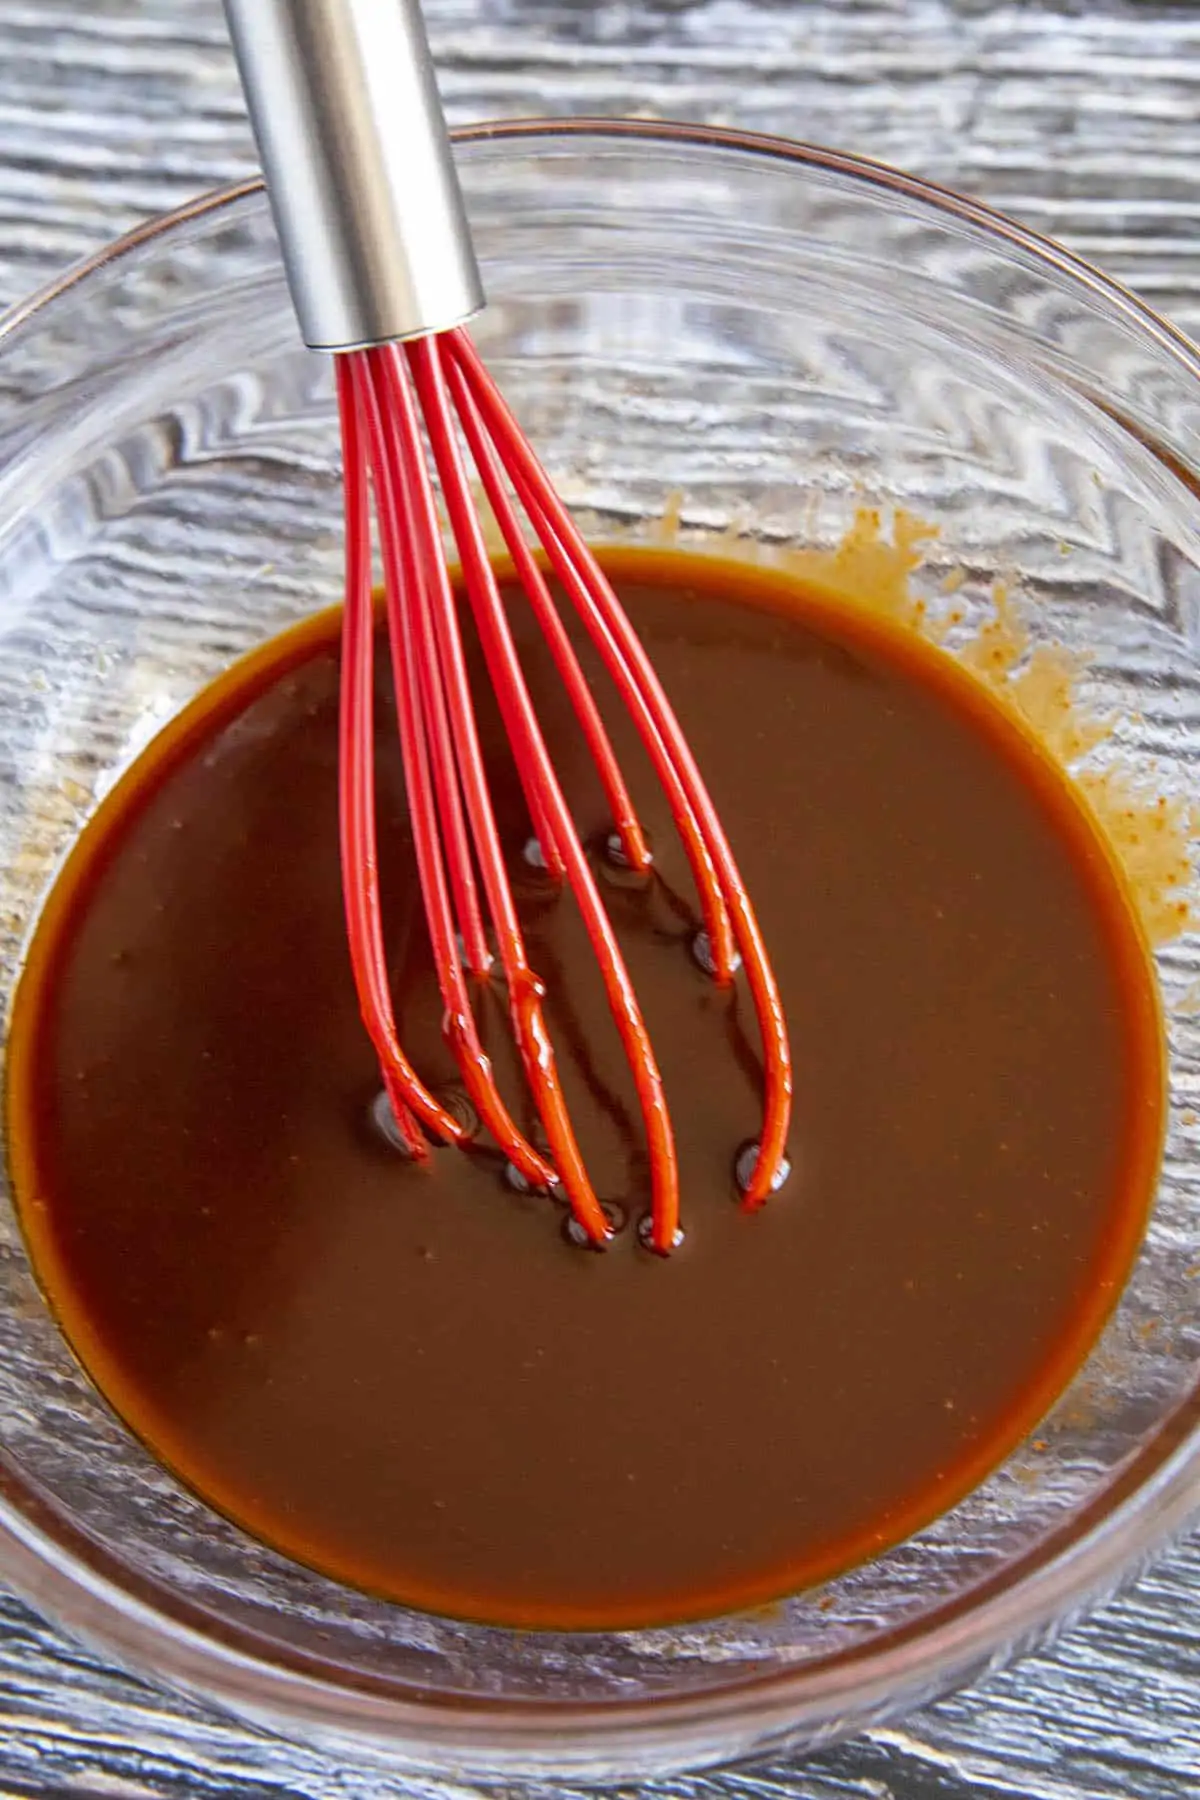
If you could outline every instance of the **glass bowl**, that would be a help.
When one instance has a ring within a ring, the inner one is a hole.
[[[1134,758],[1179,810],[1200,756],[1200,361],[1185,341],[1112,282],[983,208],[870,164],[781,142],[656,123],[536,122],[479,127],[459,136],[462,171],[491,299],[477,338],[559,485],[598,537],[674,536],[752,558],[835,548],[866,505],[915,515],[928,526],[910,583],[933,604],[953,590],[959,621],[984,618],[999,580],[1017,595],[1031,640],[1077,650],[1086,700],[1117,723],[1100,757]],[[1170,1037],[1171,1123],[1161,1186],[1145,1247],[1101,1343],[1035,1439],[938,1523],[866,1566],[773,1608],[678,1629],[607,1634],[510,1633],[423,1616],[340,1588],[249,1541],[161,1470],[109,1412],[63,1346],[31,1275],[6,1193],[0,1218],[0,1573],[37,1604],[117,1657],[344,1759],[466,1779],[626,1779],[828,1741],[979,1675],[1133,1572],[1200,1497],[1199,943],[1184,934],[1158,953]],[[0,945],[7,996],[54,870],[97,801],[165,720],[238,653],[340,595],[339,473],[329,364],[298,343],[262,191],[253,184],[210,197],[139,231],[9,315],[0,330]]]

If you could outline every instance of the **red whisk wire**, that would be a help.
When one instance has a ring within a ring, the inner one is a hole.
[[[338,361],[338,391],[345,460],[346,579],[341,670],[339,771],[342,881],[351,959],[363,1020],[374,1047],[397,1128],[411,1155],[421,1160],[429,1151],[414,1117],[452,1143],[463,1140],[462,1128],[425,1088],[399,1046],[392,1006],[383,941],[378,884],[374,778],[373,689],[374,610],[372,598],[369,500],[354,368],[347,359]]]
[[[734,942],[743,958],[763,1044],[765,1099],[760,1149],[743,1201],[748,1208],[760,1206],[772,1190],[784,1164],[792,1094],[791,1054],[782,1002],[756,918],[714,806],[650,661],[606,580],[464,330],[456,328],[438,340],[461,373],[495,443],[499,457],[556,573],[629,707],[658,774],[692,865],[709,934],[716,980],[728,983],[735,971]]]
[[[409,609],[426,608],[427,637],[407,646],[409,658],[436,653],[445,684],[455,752],[479,866],[508,991],[509,1014],[523,1067],[554,1160],[548,1165],[525,1145],[504,1145],[521,1174],[534,1186],[554,1187],[560,1179],[581,1224],[594,1241],[602,1242],[610,1234],[607,1219],[590,1185],[562,1093],[552,1044],[542,1013],[543,986],[528,962],[506,872],[479,743],[454,599],[440,546],[435,506],[410,387],[395,346],[366,352],[379,409],[392,441],[383,446],[408,481],[411,498],[417,503],[406,520],[408,541],[419,543],[418,568],[428,579],[410,582]],[[474,1028],[468,1014],[461,1015],[446,999],[454,1028]],[[462,1046],[470,1058],[482,1056],[476,1035]],[[384,532],[385,582],[388,537]],[[492,1109],[499,1103],[493,1082]]]
[[[407,347],[462,567],[468,596],[524,788],[537,793],[600,965],[610,1009],[632,1071],[649,1147],[652,1178],[652,1237],[655,1248],[665,1251],[673,1246],[678,1226],[678,1176],[674,1142],[662,1080],[633,986],[553,767],[526,684],[486,548],[451,417],[438,339],[416,340]]]
[[[443,856],[435,789],[432,779],[420,667],[428,657],[428,626],[422,617],[416,541],[424,522],[418,494],[413,493],[411,444],[396,444],[396,435],[408,424],[416,431],[407,384],[401,383],[402,405],[385,385],[381,395],[377,368],[370,352],[355,373],[355,385],[369,443],[379,517],[399,732],[415,849],[433,955],[446,1011],[445,1030],[469,1095],[481,1119],[513,1164],[532,1186],[555,1186],[556,1174],[519,1132],[503,1103],[477,1030],[457,941]]]
[[[461,563],[464,589],[547,872],[569,885],[596,956],[611,1012],[634,1082],[647,1140],[651,1173],[650,1245],[665,1253],[678,1242],[678,1170],[663,1083],[635,992],[537,719],[477,513],[459,429],[598,771],[622,859],[632,870],[649,870],[650,851],[593,694],[543,572],[525,540],[509,486],[634,721],[663,789],[691,866],[717,981],[731,982],[741,956],[762,1035],[765,1083],[763,1127],[743,1204],[761,1205],[783,1171],[791,1098],[790,1052],[780,999],[755,917],[721,826],[668,701],[624,612],[462,329],[338,358],[338,388],[345,454],[347,587],[343,640],[340,800],[344,898],[358,998],[402,1140],[416,1158],[428,1154],[423,1130],[461,1144],[469,1134],[425,1087],[400,1049],[389,991],[380,914],[375,827],[370,475],[378,524],[399,736],[417,866],[445,1015],[444,1032],[481,1122],[530,1188],[561,1189],[586,1237],[600,1244],[611,1234],[608,1217],[592,1187],[573,1130],[542,1008],[543,986],[528,962],[491,801],[424,441],[422,420]],[[529,1091],[547,1143],[544,1157],[518,1129],[501,1097],[474,1018],[467,972],[482,979],[490,965],[489,922],[506,983],[510,1021]]]
[[[488,439],[468,385],[452,359],[442,357],[443,375],[452,393],[466,439],[522,589],[547,640],[556,668],[566,687],[600,777],[625,864],[643,874],[652,866],[650,852],[600,713],[544,577],[525,540],[517,515],[506,491],[502,467]]]
[[[606,582],[585,550],[586,561],[577,562],[583,543],[478,357],[465,332],[444,333],[444,343],[492,436],[504,469],[546,552],[553,569],[583,621],[635,723],[666,794],[672,815],[689,857],[712,947],[716,978],[723,983],[732,979],[735,963],[728,913],[700,822],[679,765],[683,739],[646,657]]]

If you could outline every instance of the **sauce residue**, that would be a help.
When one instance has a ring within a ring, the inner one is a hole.
[[[1200,923],[1196,897],[1197,856],[1200,849],[1200,807],[1184,794],[1168,791],[1151,759],[1114,754],[1101,763],[1094,753],[1112,748],[1119,721],[1115,713],[1097,714],[1080,691],[1090,658],[1059,643],[1035,639],[1022,604],[1007,581],[993,581],[979,616],[970,621],[957,599],[964,582],[959,569],[945,579],[938,604],[915,591],[912,579],[939,533],[937,526],[899,507],[888,516],[878,507],[862,504],[842,539],[831,549],[763,542],[736,521],[720,533],[683,525],[682,495],[674,494],[651,529],[651,540],[781,571],[871,617],[886,620],[951,653],[957,662],[983,682],[1002,706],[1013,713],[1074,782],[1121,865],[1151,945],[1170,943]],[[1200,993],[1177,998],[1173,1011],[1200,1011]]]

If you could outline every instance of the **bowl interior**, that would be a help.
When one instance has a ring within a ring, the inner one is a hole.
[[[905,583],[965,639],[994,615],[997,582],[1015,595],[1028,641],[1078,653],[1077,701],[1114,727],[1090,761],[1169,799],[1182,832],[1200,744],[1200,504],[1190,459],[1200,438],[1200,370],[1137,307],[986,221],[846,164],[619,129],[477,136],[461,156],[491,302],[476,338],[561,489],[594,535],[624,541],[663,536],[756,558],[835,550],[867,506],[883,510],[855,560],[821,564],[830,580]],[[1035,1440],[936,1525],[871,1564],[766,1613],[638,1634],[519,1634],[441,1621],[351,1593],[259,1547],[178,1486],[108,1412],[65,1348],[33,1282],[6,1190],[0,1203],[0,1457],[9,1559],[15,1578],[125,1651],[173,1668],[165,1641],[192,1643],[185,1678],[276,1718],[286,1700],[259,1679],[302,1677],[313,1728],[399,1740],[421,1765],[419,1714],[466,1703],[481,1708],[480,1743],[437,1753],[471,1773],[547,1765],[479,1747],[522,1709],[561,1735],[569,1714],[601,1775],[746,1751],[760,1733],[727,1697],[786,1677],[789,1716],[807,1739],[862,1722],[864,1706],[928,1694],[1103,1584],[1175,1520],[1198,1462],[1189,1413],[1200,1359],[1199,940],[1188,931],[1157,952],[1170,1034],[1171,1129],[1156,1211],[1132,1280],[1100,1344]],[[0,341],[0,950],[7,993],[56,866],[100,798],[162,723],[235,656],[340,594],[338,447],[329,367],[297,342],[264,201],[255,191],[194,213],[38,305]],[[654,1749],[599,1749],[608,1728],[577,1709],[614,1718],[649,1704],[681,1721]]]

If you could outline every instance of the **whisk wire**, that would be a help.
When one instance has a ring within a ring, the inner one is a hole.
[[[762,1133],[743,1204],[761,1205],[783,1168],[791,1090],[790,1060],[781,1004],[755,918],[712,804],[664,693],[631,626],[463,331],[454,330],[339,358],[339,389],[345,438],[348,585],[343,674],[342,828],[347,912],[360,999],[402,1139],[417,1157],[427,1153],[421,1128],[461,1144],[465,1130],[424,1086],[399,1048],[387,985],[376,868],[371,690],[373,682],[369,469],[379,530],[400,742],[417,861],[450,1048],[483,1126],[530,1188],[562,1191],[587,1239],[601,1244],[611,1232],[574,1134],[542,1005],[545,990],[530,964],[507,874],[477,729],[456,604],[444,556],[425,436],[460,558],[466,595],[547,872],[570,887],[593,949],[638,1099],[651,1169],[650,1245],[665,1253],[679,1241],[679,1176],[664,1085],[635,991],[538,721],[477,513],[461,435],[597,766],[623,862],[645,872],[651,854],[601,716],[567,629],[516,515],[519,504],[630,713],[662,786],[692,868],[716,979],[727,985],[744,963],[762,1035],[766,1092]],[[467,974],[482,978],[490,964],[489,921],[506,985],[510,1024],[547,1149],[544,1156],[517,1127],[500,1094],[476,1025]]]
[[[422,658],[438,663],[452,723],[453,746],[481,876],[507,988],[509,1014],[522,1066],[547,1138],[552,1161],[544,1160],[519,1134],[502,1104],[468,1004],[456,946],[447,931],[451,916],[445,888],[435,889],[430,911],[439,928],[434,956],[450,978],[446,988],[447,1026],[485,1123],[531,1186],[553,1189],[561,1183],[587,1236],[601,1242],[610,1234],[607,1220],[591,1186],[572,1127],[542,1006],[544,988],[529,963],[506,872],[476,725],[455,603],[440,546],[436,510],[412,394],[399,351],[391,346],[366,352],[366,365],[374,384],[375,410],[386,428],[378,446],[394,490],[407,486],[409,505],[397,523],[412,554],[389,557],[388,532],[383,533],[388,602],[401,614],[396,675],[414,698],[420,694],[412,666]],[[427,780],[432,747],[419,741],[429,722],[411,707],[405,718],[417,744],[416,768]],[[435,816],[432,807],[422,805],[421,826],[428,866],[438,861]],[[437,394],[427,391],[421,397],[427,426],[432,427]],[[443,472],[443,494],[454,492],[454,471]],[[409,363],[420,367],[418,343]],[[468,529],[460,512],[459,530]]]
[[[537,793],[599,964],[610,1009],[631,1070],[650,1150],[652,1239],[656,1249],[671,1249],[678,1229],[678,1175],[675,1148],[662,1077],[628,971],[560,785],[538,721],[497,586],[455,433],[438,339],[414,341],[407,349],[463,570],[466,591],[524,789]]]
[[[442,364],[474,462],[523,591],[545,637],[558,673],[566,688],[598,772],[624,863],[630,870],[645,874],[652,864],[651,853],[598,708],[544,576],[527,543],[505,484],[501,463],[489,441],[469,386],[451,357]]]
[[[593,1241],[602,1242],[609,1234],[609,1224],[591,1185],[570,1120],[552,1044],[541,1009],[543,986],[528,964],[492,811],[449,584],[443,575],[438,624],[439,645],[455,695],[456,723],[469,757],[468,799],[485,886],[490,898],[509,990],[510,1013],[518,1046],[558,1173],[578,1220]],[[571,824],[543,745],[541,763],[531,751],[532,739],[541,739],[493,576],[449,410],[435,340],[416,340],[405,347],[465,577],[468,598],[524,786],[537,794],[537,807],[547,813],[555,843],[562,846]]]
[[[764,1045],[764,1119],[757,1158],[743,1197],[746,1207],[759,1207],[774,1188],[784,1163],[792,1093],[791,1055],[782,1002],[757,920],[714,806],[651,663],[606,580],[464,330],[456,328],[439,338],[485,421],[501,461],[561,583],[631,711],[655,767],[692,866],[712,950],[715,979],[727,985],[737,967],[734,945],[743,961]]]
[[[341,668],[339,780],[342,882],[352,964],[363,1020],[376,1053],[397,1130],[410,1155],[420,1161],[429,1151],[416,1119],[450,1143],[462,1141],[462,1128],[425,1088],[400,1046],[392,1007],[381,923],[375,809],[373,721],[374,620],[371,569],[370,504],[354,370],[346,360],[337,363],[339,405],[345,457],[346,587]]]
[[[431,585],[439,581],[440,543],[432,542],[426,495],[419,488],[421,465],[412,463],[412,449],[420,447],[419,427],[409,405],[393,416],[392,404],[406,401],[404,369],[395,366],[398,352],[389,350],[367,365],[375,391],[374,408],[386,431],[390,422],[395,437],[384,449],[402,531],[397,579],[387,585],[385,602],[390,616],[403,621],[409,659],[404,673],[415,675],[420,706],[410,711],[410,726],[420,739],[422,728],[428,739],[427,762],[440,826],[449,891],[466,969],[473,975],[484,976],[492,966],[465,812],[460,760],[462,745],[451,728],[451,707],[440,657],[426,653],[426,647],[437,642],[430,602]],[[397,654],[397,635],[391,634],[393,664]]]
[[[429,728],[420,671],[429,656],[430,627],[421,610],[425,597],[419,575],[425,560],[421,546],[437,528],[425,473],[415,415],[406,382],[388,384],[386,360],[381,366],[367,357],[355,371],[355,389],[370,449],[384,567],[385,605],[388,615],[399,733],[414,843],[433,955],[445,1010],[445,1032],[465,1086],[483,1124],[531,1186],[554,1187],[555,1172],[518,1130],[503,1102],[477,1029],[458,942],[442,848],[449,842],[443,837],[431,767]]]
[[[678,764],[683,738],[633,630],[620,631],[625,617],[526,442],[515,442],[516,423],[465,333],[444,333],[447,352],[454,361],[495,442],[502,464],[559,580],[584,623],[634,721],[653,764],[689,859],[713,951],[716,977],[722,984],[732,979],[735,964],[729,918],[707,844]]]

